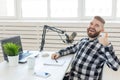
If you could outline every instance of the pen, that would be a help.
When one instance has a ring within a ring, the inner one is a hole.
[[[59,62],[54,58],[57,64]]]
[[[58,62],[55,57],[54,55],[54,60],[55,60],[57,64]]]

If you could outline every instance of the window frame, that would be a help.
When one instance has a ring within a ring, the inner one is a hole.
[[[78,12],[78,17],[72,18],[66,17],[68,18],[52,18],[50,14],[51,13],[50,8],[50,4],[51,6],[50,1],[52,0],[47,0],[47,5],[48,5],[47,9],[48,13],[47,12],[48,17],[42,18],[44,17],[33,18],[35,17],[26,17],[28,18],[22,17],[22,9],[21,11],[22,4],[21,6],[22,0],[14,0],[15,4],[14,3],[15,7],[15,16],[0,16],[0,20],[63,20],[76,21],[85,20],[89,20],[93,17],[91,16],[85,16],[84,12],[85,14],[85,0],[78,0],[78,9],[77,14]],[[107,20],[113,21],[117,20],[115,21],[120,20],[120,17],[118,17],[116,16],[117,6],[117,0],[112,0],[112,15],[109,17],[105,16],[103,17]]]
[[[17,18],[16,13],[17,7],[16,3],[17,5],[17,0],[14,0],[14,8],[15,12],[14,10],[14,16],[0,16],[0,20],[4,20],[9,19],[7,20],[11,19],[9,20],[14,19],[15,20]]]

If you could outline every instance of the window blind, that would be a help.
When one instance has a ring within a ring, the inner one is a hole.
[[[44,23],[39,24],[37,23],[32,24],[28,23],[27,24],[21,23],[23,24],[19,23],[20,24],[13,23],[15,24],[11,23],[7,24],[8,23],[4,24],[0,23],[0,39],[6,38],[12,36],[20,35],[21,37],[22,45],[24,50],[37,50],[39,51],[41,46],[41,42],[43,30]],[[71,44],[67,44],[63,42],[58,34],[59,33],[54,32],[50,30],[47,30],[46,35],[45,41],[44,50],[49,51],[57,51],[68,46],[73,45]],[[77,32],[77,37],[75,39],[74,43],[75,43],[81,39],[81,38],[86,37],[87,37],[86,31],[87,25],[88,24],[83,25],[79,24],[75,24],[69,25],[70,24],[64,25],[60,24],[54,25],[54,23],[51,23],[53,24],[49,24],[52,26],[62,30],[65,30],[68,35],[71,35],[73,31],[74,32]],[[109,41],[113,44],[116,54],[120,54],[120,27],[118,26],[112,27],[114,26],[105,26],[105,30],[109,33]],[[65,37],[66,36],[62,35],[63,39],[65,39]],[[2,53],[1,47],[0,49],[0,53]]]

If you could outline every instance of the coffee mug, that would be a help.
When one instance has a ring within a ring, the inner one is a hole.
[[[35,65],[35,57],[28,57],[27,61],[28,67],[28,69],[34,69]]]

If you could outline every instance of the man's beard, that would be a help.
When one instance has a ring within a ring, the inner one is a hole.
[[[91,38],[95,38],[99,36],[100,32],[101,31],[98,32],[93,28],[88,28],[87,31],[88,36]],[[89,31],[90,29],[94,30],[94,34],[89,33]]]

